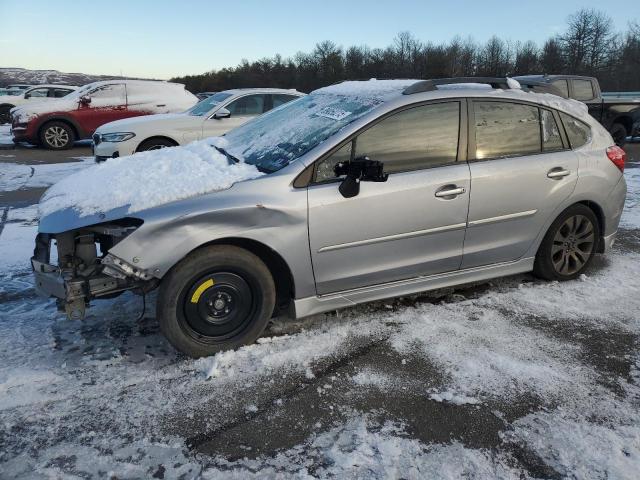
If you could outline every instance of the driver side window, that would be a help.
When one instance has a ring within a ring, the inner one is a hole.
[[[232,102],[228,105],[226,107],[230,112],[232,116],[246,116],[259,115],[264,112],[265,102],[265,95],[249,95],[240,98]]]
[[[372,160],[384,162],[384,173],[390,173],[417,170],[450,164],[457,160],[460,113],[460,102],[445,102],[409,108],[391,115],[359,134],[356,138],[317,165],[314,182],[320,182],[335,179],[334,168],[337,163],[347,161],[351,158],[368,157]],[[352,144],[355,144],[355,152],[351,152]]]
[[[40,89],[35,89],[28,92],[28,98],[40,98],[47,97],[48,93],[48,88],[38,88]]]

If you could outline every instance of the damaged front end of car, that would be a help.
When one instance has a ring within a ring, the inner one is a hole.
[[[35,279],[36,292],[41,296],[58,298],[58,309],[65,311],[69,318],[82,319],[91,299],[112,298],[128,290],[145,293],[157,287],[157,279],[145,271],[109,253],[112,248],[140,227],[142,220],[131,218],[117,220],[83,227],[54,234],[48,233],[38,233],[34,253],[31,261]]]

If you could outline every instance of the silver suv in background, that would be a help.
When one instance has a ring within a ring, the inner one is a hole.
[[[157,314],[161,329],[175,348],[196,358],[252,342],[260,336],[272,316],[287,313],[295,318],[380,299],[528,271],[548,280],[572,280],[583,272],[597,252],[605,252],[614,241],[625,197],[624,153],[581,103],[525,90],[510,79],[463,79],[348,82],[321,89],[231,131],[223,139],[211,139],[211,149],[224,156],[227,174],[257,167],[247,179],[205,194],[171,193],[180,185],[189,185],[190,173],[181,178],[179,168],[163,178],[168,190],[155,205],[140,204],[133,191],[119,208],[83,211],[83,201],[74,190],[58,209],[47,208],[47,202],[60,202],[65,193],[59,188],[44,197],[33,265],[38,291],[57,297],[70,315],[80,316],[89,300],[113,296],[125,290],[148,291],[159,286]],[[187,146],[154,153],[165,162],[184,148],[191,155],[202,150]],[[104,175],[107,170],[96,168],[78,180]],[[52,241],[57,243],[57,263],[50,261]],[[139,181],[155,178],[142,170]],[[104,189],[110,188],[110,178],[103,178]],[[144,162],[145,169],[162,162]]]

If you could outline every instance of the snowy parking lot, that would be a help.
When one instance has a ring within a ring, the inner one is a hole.
[[[96,303],[85,321],[73,321],[56,312],[54,301],[37,297],[32,289],[29,263],[37,224],[37,208],[27,202],[0,205],[0,478],[324,478],[520,478],[636,479],[640,470],[640,163],[640,144],[630,144],[626,175],[629,191],[618,239],[612,253],[597,258],[585,276],[573,282],[548,283],[523,275],[367,305],[297,321],[276,319],[257,344],[196,361],[177,354],[159,333],[151,301],[141,320],[142,299],[131,294]],[[89,157],[66,163],[23,165],[0,155],[0,193],[40,189],[92,163]]]

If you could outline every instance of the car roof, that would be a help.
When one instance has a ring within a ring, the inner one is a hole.
[[[61,84],[40,84],[38,85],[34,85],[27,89],[26,91],[28,91],[37,88],[64,88],[68,89],[75,90],[79,88],[78,86],[69,85]]]
[[[440,79],[432,80],[387,80],[349,81],[343,82],[313,91],[311,95],[331,94],[364,99],[372,101],[378,104],[372,111],[382,109],[391,109],[424,101],[459,97],[474,98],[503,99],[530,102],[553,108],[583,119],[589,116],[586,105],[575,100],[563,98],[557,95],[546,93],[537,93],[526,88],[522,89],[517,81],[505,78],[471,78]]]
[[[106,80],[94,82],[84,85],[84,87],[90,85],[95,88],[105,85],[120,84],[145,85],[158,85],[174,87],[180,87],[184,88],[184,84],[177,83],[158,80],[142,80],[120,79],[114,79],[112,80]]]
[[[548,82],[559,79],[574,79],[591,80],[595,77],[583,76],[579,75],[559,74],[536,74],[534,75],[530,75],[518,76],[512,77],[516,80],[532,80],[539,81]]]
[[[253,93],[251,92],[260,93],[275,93],[288,94],[303,95],[305,94],[294,89],[268,88],[270,87],[261,88],[257,87],[255,88],[244,88],[230,89],[214,93],[227,93],[236,94]]]

